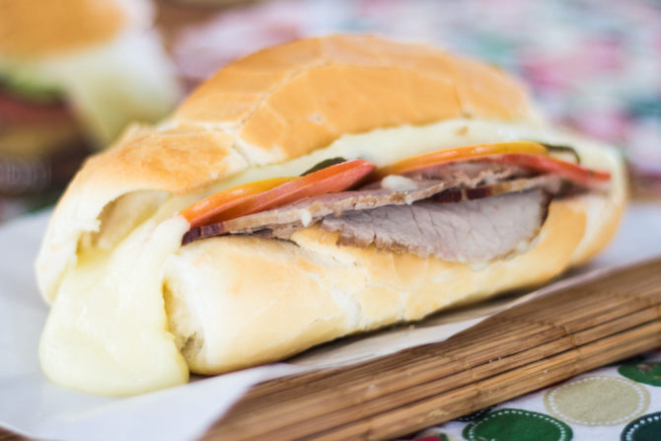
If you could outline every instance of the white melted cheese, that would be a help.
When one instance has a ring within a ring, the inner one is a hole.
[[[535,125],[459,118],[424,126],[402,126],[394,128],[380,129],[362,134],[344,135],[326,148],[318,150],[285,163],[252,168],[229,179],[224,180],[206,190],[203,194],[208,194],[248,182],[282,176],[297,176],[325,159],[339,157],[350,159],[362,158],[370,161],[380,167],[405,158],[439,150],[474,144],[528,140],[560,145],[568,145],[576,149],[584,165],[592,168],[611,171],[616,179],[622,179],[617,150],[601,143],[587,139],[578,135],[541,124]]]
[[[619,189],[623,174],[616,150],[591,141],[547,128],[460,119],[419,127],[403,127],[379,130],[366,134],[344,136],[328,147],[284,164],[254,168],[196,194],[172,197],[156,212],[110,250],[81,248],[76,265],[68,270],[60,286],[41,341],[40,354],[42,365],[48,376],[56,382],[77,389],[105,395],[130,395],[184,383],[188,380],[188,370],[168,330],[162,294],[163,269],[169,256],[177,252],[188,224],[175,213],[207,194],[242,183],[271,177],[297,175],[325,159],[341,156],[348,159],[364,158],[383,166],[399,159],[440,149],[476,143],[528,140],[570,145],[577,149],[585,165],[600,169],[610,170],[616,183],[612,188]],[[153,201],[154,194],[144,193],[145,201]],[[135,207],[134,200],[125,207]]]
[[[174,338],[168,331],[161,287],[165,260],[179,248],[182,236],[190,226],[178,215],[160,223],[150,220],[135,230],[111,252],[90,252],[80,257],[78,264],[65,275],[45,327],[40,345],[40,360],[45,373],[57,383],[77,389],[104,395],[131,395],[185,383],[188,379],[188,369],[174,342]]]

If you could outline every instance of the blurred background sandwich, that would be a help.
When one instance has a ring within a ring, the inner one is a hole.
[[[34,0],[0,0],[0,220],[9,218],[27,209],[51,202],[66,184],[87,154],[102,148],[114,140],[129,122],[155,122],[170,110],[178,100],[180,92],[175,70],[164,50],[159,36],[152,27],[155,10],[152,4],[143,0],[62,0],[45,2]]]

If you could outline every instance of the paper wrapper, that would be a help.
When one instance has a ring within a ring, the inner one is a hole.
[[[438,314],[416,325],[403,326],[372,334],[352,337],[314,349],[285,363],[274,364],[210,378],[197,378],[187,385],[131,398],[115,398],[101,397],[62,388],[51,383],[41,373],[37,356],[38,341],[48,310],[38,292],[34,275],[33,264],[50,212],[12,222],[0,229],[0,381],[0,426],[37,438],[92,441],[101,440],[188,440],[197,438],[254,384],[268,379],[314,369],[362,361],[418,345],[442,341],[498,311],[534,297],[551,293],[560,286],[594,277],[614,266],[641,260],[661,253],[661,203],[634,204],[626,211],[623,224],[613,244],[589,266],[575,270],[562,280],[533,293],[496,299],[470,307]]]

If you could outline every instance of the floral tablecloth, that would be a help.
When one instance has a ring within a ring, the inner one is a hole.
[[[661,441],[661,351],[648,354],[578,376],[567,381],[494,407],[482,410],[441,426],[428,429],[408,439],[419,441],[587,441],[608,441],[612,440],[633,441]]]

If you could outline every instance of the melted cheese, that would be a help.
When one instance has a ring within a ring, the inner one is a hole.
[[[172,217],[158,224],[153,218],[135,230],[111,252],[91,251],[80,257],[78,264],[65,275],[44,330],[40,346],[40,359],[46,375],[58,383],[77,389],[105,395],[130,395],[185,383],[188,379],[188,369],[168,330],[161,289],[162,269],[166,258],[179,248],[182,236],[188,229],[188,224],[182,217]]]
[[[350,159],[362,158],[370,161],[379,167],[387,165],[400,159],[444,149],[473,144],[527,140],[574,147],[580,155],[583,164],[591,168],[608,170],[619,183],[623,176],[618,152],[614,148],[582,137],[572,133],[540,124],[536,125],[465,119],[459,118],[425,126],[402,126],[394,128],[380,129],[367,133],[342,136],[328,147],[314,151],[309,154],[281,164],[251,168],[238,175],[215,184],[205,191],[205,195],[248,182],[280,176],[297,176],[325,159],[339,157]]]
[[[330,146],[284,164],[254,168],[218,183],[202,192],[169,198],[158,210],[125,236],[123,232],[110,235],[121,239],[105,240],[115,247],[79,248],[76,264],[67,271],[60,286],[41,341],[40,354],[42,365],[47,375],[56,382],[70,387],[95,393],[111,395],[130,395],[184,383],[188,380],[188,370],[175,345],[173,336],[168,332],[162,294],[163,273],[168,257],[179,249],[181,239],[189,224],[174,214],[207,194],[245,182],[279,176],[297,175],[324,159],[340,156],[350,159],[361,157],[382,165],[407,157],[440,149],[483,142],[495,142],[527,139],[574,146],[587,166],[612,171],[614,184],[610,200],[621,200],[623,196],[623,170],[616,151],[601,144],[548,128],[459,119],[421,127],[403,127],[379,130],[367,134],[343,136]],[[132,198],[145,197],[144,202],[155,201],[153,192],[131,194]],[[115,209],[130,210],[140,202],[132,199],[129,203],[118,205]],[[116,212],[111,217],[121,218],[122,213]],[[596,216],[591,222],[597,223],[601,220]]]

